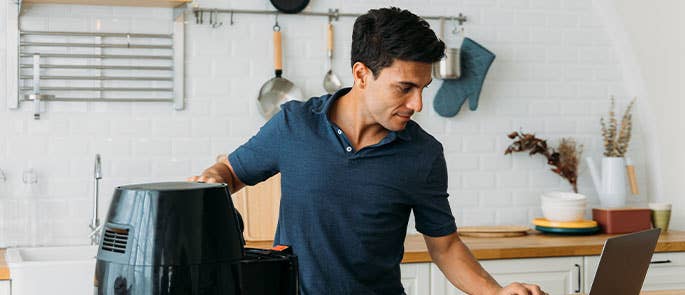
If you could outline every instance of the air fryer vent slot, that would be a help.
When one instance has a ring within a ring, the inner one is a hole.
[[[128,242],[129,229],[119,228],[115,228],[107,226],[105,229],[104,235],[102,243],[102,250],[107,251],[124,254],[126,252],[127,240]]]

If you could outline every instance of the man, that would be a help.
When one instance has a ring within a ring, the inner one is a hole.
[[[407,10],[391,8],[372,10],[358,18],[354,25],[352,45],[352,74],[355,82],[352,87],[304,102],[289,102],[246,143],[226,157],[222,157],[199,176],[190,177],[189,181],[220,182],[227,183],[232,193],[247,185],[253,185],[281,172],[282,196],[275,244],[291,245],[299,258],[302,294],[403,294],[399,267],[403,254],[403,244],[410,212],[414,212],[417,230],[422,233],[432,258],[453,285],[470,294],[543,294],[538,286],[516,283],[502,288],[479,264],[458,237],[455,223],[447,198],[447,172],[441,144],[410,119],[413,114],[422,110],[422,91],[431,81],[431,64],[444,56],[444,46],[426,22]]]

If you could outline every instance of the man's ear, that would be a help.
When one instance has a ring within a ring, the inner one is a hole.
[[[369,78],[371,78],[372,73],[370,69],[364,64],[361,62],[355,62],[353,65],[352,69],[352,73],[354,81],[354,84],[363,89],[366,87]]]

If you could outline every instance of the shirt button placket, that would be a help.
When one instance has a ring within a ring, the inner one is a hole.
[[[346,150],[347,152],[351,152],[352,151],[352,147],[348,146],[347,148],[346,146]]]

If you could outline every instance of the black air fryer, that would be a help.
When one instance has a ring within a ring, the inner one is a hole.
[[[297,260],[288,247],[280,247],[269,250],[244,248],[241,217],[234,208],[226,185],[186,182],[168,182],[131,185],[116,188],[102,232],[95,273],[95,294],[117,295],[130,294],[156,294],[259,295],[299,295]]]

